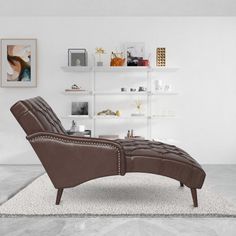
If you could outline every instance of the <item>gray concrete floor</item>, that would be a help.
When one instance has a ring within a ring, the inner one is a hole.
[[[32,236],[37,235],[41,236],[46,235],[48,236],[55,235],[61,236],[66,235],[83,235],[87,236],[94,235],[112,236],[121,235],[133,236],[160,235],[196,235],[200,236],[209,235],[219,235],[236,236],[236,218],[142,218],[134,218],[130,217],[126,218],[114,217],[76,218],[69,218],[63,217],[59,218],[53,217],[16,217],[12,218],[0,218],[0,236],[9,236],[28,235]],[[5,201],[34,179],[43,173],[43,168],[37,165],[31,166],[16,166],[0,165],[0,203]],[[207,187],[220,194],[230,201],[236,203],[236,165],[205,165],[203,167],[207,174]]]

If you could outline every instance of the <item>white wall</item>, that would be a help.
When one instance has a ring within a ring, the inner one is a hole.
[[[235,106],[236,94],[236,18],[194,18],[184,17],[176,18],[172,17],[168,18],[62,18],[44,17],[42,18],[0,18],[0,38],[38,38],[38,88],[24,89],[0,88],[0,164],[8,164],[39,163],[26,139],[24,133],[9,111],[10,106],[18,100],[39,95],[45,98],[60,117],[68,111],[70,99],[62,94],[62,90],[78,80],[78,74],[65,73],[59,67],[67,64],[67,48],[74,47],[86,47],[91,54],[96,46],[102,46],[110,50],[119,48],[123,42],[145,41],[147,51],[155,52],[156,47],[163,46],[167,48],[169,65],[179,66],[180,70],[173,74],[154,75],[155,78],[170,79],[181,94],[174,99],[177,104],[179,119],[160,120],[154,127],[152,131],[160,139],[173,140],[201,163],[236,163],[236,110]],[[90,78],[83,74],[81,79],[84,87]]]

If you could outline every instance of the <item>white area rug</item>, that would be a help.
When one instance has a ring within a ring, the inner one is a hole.
[[[236,207],[229,203],[223,198],[215,194],[208,192],[206,186],[202,189],[198,191],[199,208],[193,208],[190,189],[186,187],[183,188],[179,187],[179,182],[165,177],[148,174],[131,173],[124,176],[115,176],[102,178],[90,181],[74,188],[66,189],[64,191],[60,205],[55,205],[56,191],[46,174],[37,179],[0,207],[0,212],[1,216],[14,215],[40,215],[75,216],[115,215],[120,216],[122,215],[151,216],[236,216]]]

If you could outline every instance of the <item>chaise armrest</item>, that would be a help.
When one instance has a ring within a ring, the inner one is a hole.
[[[40,132],[27,136],[28,141],[30,142],[51,180],[56,188],[61,188],[72,187],[89,180],[101,177],[113,175],[125,175],[125,160],[122,146],[118,142],[103,139],[79,137],[46,132]]]

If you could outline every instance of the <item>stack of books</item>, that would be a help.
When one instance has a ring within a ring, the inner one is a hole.
[[[119,139],[119,135],[99,135],[98,137],[103,139],[107,139],[112,140]]]

